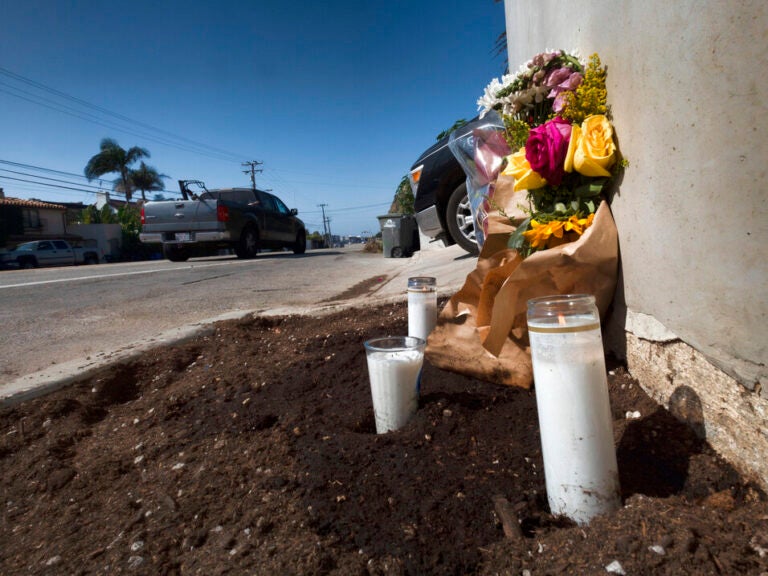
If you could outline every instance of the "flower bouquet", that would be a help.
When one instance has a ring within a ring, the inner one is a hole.
[[[509,241],[509,246],[519,250],[525,255],[576,240],[591,226],[601,198],[610,182],[626,164],[618,158],[612,126],[607,115],[606,73],[597,54],[593,54],[585,66],[576,56],[560,51],[538,54],[515,75],[506,75],[501,82],[494,79],[478,102],[482,117],[491,110],[500,110],[504,121],[506,138],[513,153],[506,158],[506,166],[501,173],[514,179],[514,191],[527,190],[530,217],[521,223]]]
[[[563,51],[547,51],[536,56],[516,73],[491,82],[478,102],[481,115],[499,114],[504,122],[501,131],[508,148],[494,163],[482,157],[483,164],[499,166],[495,181],[489,185],[487,203],[495,212],[485,215],[485,240],[475,269],[441,312],[438,325],[428,340],[427,354],[434,365],[498,383],[530,387],[532,376],[525,317],[528,298],[563,293],[593,293],[603,314],[612,300],[618,269],[618,235],[605,198],[610,185],[622,168],[607,107],[606,72],[595,53],[587,63]]]

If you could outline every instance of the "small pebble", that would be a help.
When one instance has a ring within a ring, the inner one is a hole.
[[[659,555],[665,555],[666,553],[665,549],[662,546],[658,545],[654,545],[647,548],[651,551]]]
[[[61,556],[57,555],[48,559],[45,564],[46,566],[50,566],[58,564],[61,560]]]
[[[630,420],[631,419],[638,419],[641,417],[641,413],[638,411],[627,411],[625,417],[626,415],[626,419]]]
[[[128,560],[128,564],[129,568],[133,569],[137,568],[142,565],[144,561],[143,557],[134,555],[135,556],[130,556]]]
[[[626,575],[626,573],[619,561],[615,560],[608,564],[605,569],[608,573],[617,574],[624,576]]]

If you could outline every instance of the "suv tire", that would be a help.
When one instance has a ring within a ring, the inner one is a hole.
[[[475,227],[472,215],[467,191],[466,182],[464,182],[455,189],[449,198],[446,209],[446,225],[450,234],[454,241],[466,251],[472,254],[479,254],[479,249],[475,235]]]

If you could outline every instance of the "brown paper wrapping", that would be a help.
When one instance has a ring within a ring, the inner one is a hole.
[[[463,286],[449,301],[440,313],[436,327],[428,339],[426,354],[429,361],[437,367],[494,383],[530,388],[533,380],[526,321],[527,301],[532,298],[557,294],[581,293],[594,294],[599,311],[603,316],[612,300],[617,278],[618,260],[618,235],[609,207],[604,200],[598,208],[592,225],[579,240],[535,253],[523,260],[516,251],[507,248],[507,240],[516,227],[496,211],[489,214],[487,236],[474,271],[468,275]],[[493,201],[518,223],[526,216],[517,207],[526,204],[525,193],[512,193],[513,180],[501,177],[497,182]]]

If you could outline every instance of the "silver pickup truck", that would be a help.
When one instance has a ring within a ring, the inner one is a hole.
[[[98,264],[99,260],[98,251],[94,248],[86,248],[72,245],[68,241],[61,239],[47,239],[27,242],[19,245],[14,249],[0,254],[0,269],[9,268],[18,268],[27,269],[48,266],[69,266],[81,264]]]
[[[223,248],[231,248],[239,258],[254,258],[261,249],[278,249],[287,248],[298,254],[304,253],[306,248],[306,231],[304,223],[298,218],[296,209],[288,209],[280,199],[267,192],[250,188],[236,188],[207,190],[201,181],[179,180],[182,199],[176,200],[150,201],[144,204],[141,210],[142,231],[139,240],[149,244],[162,244],[164,257],[172,261],[186,261],[190,256],[211,255]],[[192,186],[201,191],[193,193]]]

